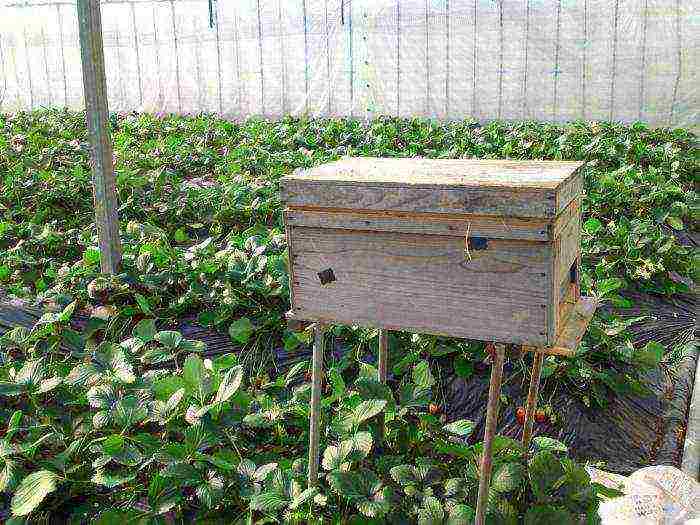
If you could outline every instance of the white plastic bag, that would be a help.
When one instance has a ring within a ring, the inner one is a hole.
[[[628,477],[612,474],[591,467],[587,468],[593,481],[623,492],[624,496],[607,500],[600,505],[599,514],[604,525],[700,525],[700,484],[675,467],[665,466],[653,466],[638,470]]]

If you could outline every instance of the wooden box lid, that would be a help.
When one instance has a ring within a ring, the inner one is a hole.
[[[581,162],[565,161],[548,161],[394,158],[348,157],[340,160],[305,170],[300,170],[282,178],[282,199],[290,208],[329,208],[341,210],[358,210],[488,215],[520,217],[555,218],[582,190]]]

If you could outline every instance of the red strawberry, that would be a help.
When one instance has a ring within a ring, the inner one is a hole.
[[[520,425],[523,425],[525,421],[526,412],[524,406],[523,408],[522,406],[517,408],[516,412],[516,416],[517,420]]]
[[[535,416],[535,420],[539,423],[543,423],[547,421],[547,417],[545,411],[541,409],[540,409],[536,411]]]

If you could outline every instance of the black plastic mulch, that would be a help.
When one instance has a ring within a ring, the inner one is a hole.
[[[560,390],[547,400],[555,410],[560,422],[557,426],[547,423],[535,423],[534,435],[544,435],[557,438],[568,445],[572,454],[580,459],[602,461],[607,470],[622,474],[628,474],[641,467],[656,464],[680,466],[688,407],[692,392],[696,357],[683,358],[682,365],[670,369],[664,366],[648,377],[648,386],[652,393],[648,396],[623,395],[611,397],[605,408],[589,408],[584,405],[579,395]],[[467,418],[476,422],[475,437],[479,440],[483,434],[484,413],[489,383],[488,372],[464,382],[457,376],[448,381],[448,401],[445,409],[451,419]],[[522,436],[522,427],[515,418],[516,407],[524,404],[527,393],[527,382],[521,388],[520,375],[517,383],[506,384],[502,391],[513,401],[501,409],[498,433],[518,439]],[[513,377],[505,374],[505,382]]]

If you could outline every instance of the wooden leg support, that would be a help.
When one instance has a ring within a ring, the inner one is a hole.
[[[491,373],[485,428],[482,457],[481,461],[480,476],[476,510],[475,525],[484,525],[492,465],[492,448],[495,435],[498,417],[505,348],[500,344],[496,344]]]
[[[380,329],[379,334],[378,378],[381,383],[386,383],[388,375],[388,330]]]
[[[323,371],[325,325],[319,323],[314,326],[314,339],[312,363],[312,386],[310,414],[309,447],[308,472],[308,483],[309,487],[316,486],[318,482],[319,462],[321,398]]]
[[[532,436],[534,415],[537,408],[541,373],[544,355],[540,350],[534,352],[529,390],[525,410],[525,419],[522,438],[523,447],[527,454]]]
[[[379,332],[378,365],[378,379],[380,383],[386,383],[388,375],[388,331],[380,328]],[[379,440],[382,444],[384,439],[385,426],[384,413],[382,413],[379,418]]]

